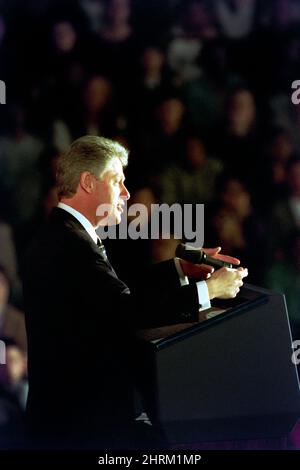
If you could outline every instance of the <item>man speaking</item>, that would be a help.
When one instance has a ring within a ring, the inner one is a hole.
[[[146,444],[135,422],[134,399],[135,376],[139,355],[138,345],[135,335],[137,329],[197,320],[199,309],[209,306],[209,300],[215,297],[228,298],[235,297],[248,270],[223,268],[213,273],[211,268],[176,259],[157,264],[147,272],[140,272],[136,263],[136,282],[129,286],[120,280],[107,258],[104,248],[95,230],[99,225],[120,223],[124,203],[130,196],[125,184],[123,168],[127,165],[127,151],[117,142],[94,136],[85,136],[75,141],[59,160],[57,174],[57,190],[60,201],[37,236],[28,253],[24,279],[24,293],[28,342],[29,389],[27,412],[31,434],[37,445],[64,448],[144,448]],[[219,249],[209,249],[206,253],[234,264],[240,263],[236,259],[218,254]],[[99,209],[103,204],[107,209],[105,214]],[[208,280],[195,281],[201,276]],[[187,284],[185,276],[190,277]]]

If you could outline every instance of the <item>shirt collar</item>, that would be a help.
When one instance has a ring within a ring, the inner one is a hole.
[[[97,244],[97,241],[99,238],[95,230],[95,229],[89,220],[81,213],[70,206],[66,204],[59,202],[57,207],[62,209],[66,211],[76,218],[88,233],[94,242],[95,243]]]

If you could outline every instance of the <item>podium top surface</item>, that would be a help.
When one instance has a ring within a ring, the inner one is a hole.
[[[238,315],[243,314],[253,309],[262,304],[267,302],[270,295],[281,295],[268,290],[256,287],[249,284],[245,284],[236,298],[223,300],[215,298],[212,302],[212,308],[199,313],[199,318],[198,322],[172,325],[147,330],[143,330],[139,333],[139,337],[151,343],[155,349],[162,349],[175,343],[183,340],[192,335],[198,334],[202,331],[212,327],[220,322],[227,321]]]

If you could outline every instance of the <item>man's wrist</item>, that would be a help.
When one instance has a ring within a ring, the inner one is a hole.
[[[209,296],[210,301],[216,297],[215,287],[215,283],[213,279],[208,279],[206,282],[208,290]]]

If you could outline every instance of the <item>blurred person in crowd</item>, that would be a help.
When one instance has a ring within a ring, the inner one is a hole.
[[[134,385],[139,367],[143,366],[135,336],[136,329],[141,328],[191,321],[198,317],[199,308],[207,308],[214,297],[231,298],[237,295],[247,271],[243,268],[233,269],[223,268],[215,272],[207,266],[195,265],[179,259],[167,261],[141,273],[137,264],[135,282],[129,287],[117,276],[106,255],[104,247],[95,230],[100,227],[119,224],[125,203],[130,195],[125,185],[123,169],[127,162],[127,152],[120,144],[104,138],[86,136],[76,140],[58,162],[57,187],[60,201],[29,250],[27,265],[24,276],[24,292],[28,338],[29,393],[27,408],[32,435],[55,447],[142,448],[160,445],[154,432],[152,443],[143,438],[143,427],[134,422]],[[220,248],[206,250],[210,255],[238,264],[240,260],[219,254]],[[153,423],[152,431],[147,427],[147,433],[158,431]]]
[[[287,185],[287,165],[290,160],[294,158],[294,150],[290,136],[284,129],[277,128],[272,131],[271,135],[267,141],[266,152],[264,166],[264,174],[263,179],[265,182],[264,186],[261,191],[262,195],[261,202],[263,206],[272,205],[286,196],[288,188]]]
[[[155,106],[172,90],[171,75],[166,64],[165,53],[161,47],[154,45],[150,45],[144,48],[140,56],[140,68],[136,76],[132,81],[129,94],[125,97],[127,113],[129,114],[131,122],[133,138],[139,129],[151,124],[153,117]]]
[[[228,117],[227,126],[228,132],[232,135],[238,137],[244,137],[248,135],[253,129],[255,124],[256,114],[256,105],[254,97],[250,90],[241,88],[234,91],[231,95],[229,99],[229,103],[227,113],[227,119]]]
[[[278,30],[284,31],[288,30],[292,25],[298,25],[300,21],[300,6],[298,0],[276,0],[274,3],[274,14],[273,19],[276,26]]]
[[[251,213],[252,209],[250,201],[250,195],[242,183],[234,178],[228,178],[218,187],[219,195],[219,205],[213,218],[213,231],[218,238],[218,242],[230,249],[232,251],[242,253],[247,247],[247,242],[244,231],[244,222]]]
[[[286,196],[276,203],[272,211],[271,224],[270,249],[273,253],[273,257],[277,260],[285,259],[285,253],[287,253],[289,249],[291,234],[298,228],[300,228],[300,158],[292,158],[287,164],[286,168],[288,191]]]
[[[64,121],[60,120],[56,121],[54,126],[53,145],[60,151],[66,151],[73,139],[83,134],[113,136],[117,130],[117,116],[114,109],[113,92],[113,87],[110,81],[102,76],[90,76],[84,83],[81,95],[81,100],[79,106],[79,112],[70,116],[69,120]]]
[[[88,30],[95,33],[99,33],[103,26],[104,4],[104,0],[79,0],[79,4],[83,12],[87,19],[88,23]]]
[[[71,23],[67,21],[57,21],[53,26],[53,38],[52,36],[53,41],[54,51],[57,56],[57,58],[61,55],[65,55],[69,53],[74,50],[75,44],[76,46],[77,36],[75,30]]]
[[[27,373],[27,365],[26,354],[22,348],[12,339],[4,337],[3,339],[5,346],[5,364],[0,364],[0,449],[22,448],[25,444],[25,429],[24,425],[25,411],[28,390]]]
[[[248,89],[242,86],[235,89],[229,94],[224,128],[219,130],[219,137],[216,141],[216,154],[224,159],[224,163],[226,170],[247,185],[251,193],[255,194],[257,175],[260,170],[261,165],[262,139],[263,131],[258,129],[258,115],[256,103],[253,93]]]
[[[21,287],[18,272],[18,267],[17,254],[14,234],[11,226],[0,219],[0,265],[4,268],[11,283],[12,292],[11,293],[14,300],[19,297]]]
[[[22,277],[24,259],[28,246],[37,230],[45,221],[51,212],[53,208],[57,206],[58,200],[55,183],[57,167],[57,163],[60,153],[56,147],[48,146],[42,154],[40,164],[40,172],[42,176],[42,188],[39,203],[36,211],[33,217],[31,218],[16,231],[15,238],[18,260],[18,264],[21,277]]]
[[[27,357],[26,353],[15,340],[5,336],[1,338],[5,345],[6,363],[2,365],[6,367],[0,366],[0,381],[2,386],[8,392],[16,398],[19,405],[22,410],[25,411],[28,391],[27,370]]]
[[[299,63],[300,45],[299,27],[296,23],[291,29],[284,33],[278,34],[278,56],[279,66],[277,67],[276,74],[274,81],[273,93],[277,94],[286,94],[290,88],[291,84],[299,77],[300,67]]]
[[[151,124],[142,123],[140,130],[139,135],[135,137],[133,148],[134,148],[132,159],[129,166],[129,179],[139,186],[133,188],[137,190],[149,185],[151,180],[154,176],[158,175],[171,165],[182,160],[186,137],[185,105],[181,98],[176,94],[166,95],[156,106]],[[148,172],[144,171],[145,165],[148,165]]]
[[[291,327],[293,339],[298,341],[300,338],[300,230],[295,228],[295,231],[290,233],[284,258],[280,260],[274,260],[268,270],[265,281],[268,288],[283,293],[285,296]]]
[[[78,30],[73,22],[67,19],[62,18],[55,21],[51,26],[49,50],[47,57],[47,74],[46,78],[52,86],[56,87],[57,95],[65,101],[64,92],[69,94],[68,98],[71,98],[70,94],[73,93],[73,99],[76,95],[76,92],[80,87],[85,74],[84,63],[84,52],[82,48],[80,36]]]
[[[68,18],[61,17],[52,21],[50,27],[48,35],[48,53],[46,56],[47,60],[43,66],[43,75],[40,81],[40,95],[36,113],[36,126],[40,130],[41,134],[45,134],[45,129],[49,129],[49,136],[45,135],[45,139],[49,140],[61,151],[65,151],[72,141],[71,131],[67,126],[74,121],[74,116],[80,112],[79,106],[80,100],[79,98],[87,75],[89,66],[86,42],[76,23]]]
[[[180,99],[173,97],[165,99],[160,105],[157,112],[158,122],[162,132],[167,136],[171,136],[175,134],[179,130],[182,123],[184,112],[184,105]]]
[[[111,135],[115,131],[112,112],[112,108],[113,88],[111,83],[107,78],[100,76],[93,76],[88,79],[84,88],[83,95],[83,119],[82,128],[78,130],[79,134],[86,133],[92,135]]]
[[[14,227],[20,226],[31,218],[35,213],[39,199],[41,187],[41,176],[39,172],[39,161],[43,148],[43,144],[28,128],[28,117],[24,106],[19,104],[13,105],[11,104],[4,124],[5,132],[0,138],[0,184],[5,203],[3,210],[6,220]]]
[[[249,267],[250,273],[250,279],[257,283],[264,281],[264,267],[267,261],[267,256],[265,248],[267,243],[266,239],[268,226],[265,221],[264,216],[258,213],[252,208],[251,196],[248,190],[241,181],[225,173],[220,178],[217,183],[217,199],[215,204],[211,208],[210,223],[208,227],[208,238],[210,243],[219,244],[242,259]]]
[[[205,43],[198,60],[199,63],[203,69],[201,76],[193,80],[188,81],[183,88],[183,94],[185,98],[188,116],[191,123],[194,128],[207,135],[212,134],[212,139],[214,139],[216,128],[219,126],[225,111],[226,98],[229,90],[235,86],[240,82],[240,78],[231,69],[230,56],[227,44],[219,38]]]
[[[292,335],[295,340],[300,338],[300,266],[300,230],[295,228],[295,231],[290,233],[290,236],[287,242],[286,249],[281,260],[274,260],[266,275],[266,286],[285,295],[289,317],[291,323]]]
[[[281,127],[284,131],[290,135],[291,141],[296,153],[299,154],[300,152],[300,105],[295,105],[292,101],[292,91],[288,94],[285,89],[285,93],[278,93],[273,95],[270,101],[270,106],[272,114],[272,123],[274,127]]]
[[[183,11],[180,17],[182,18],[181,25],[174,30],[174,39],[169,43],[167,55],[169,65],[176,75],[178,85],[190,80],[195,79],[201,75],[201,68],[198,61],[198,58],[202,48],[204,40],[213,40],[217,35],[217,30],[215,26],[206,2],[202,0],[190,0],[183,3]]]
[[[253,32],[255,16],[257,4],[257,0],[214,0],[214,7],[216,18],[221,28],[221,30],[225,37],[236,40],[245,38]]]
[[[152,177],[158,174],[164,170],[171,164],[175,164],[181,160],[184,149],[186,134],[185,106],[180,96],[172,95],[163,98],[155,108],[154,119],[151,126],[145,125],[136,140],[135,152],[132,161],[132,165],[129,170],[138,178],[140,187],[147,185]],[[149,165],[147,173],[143,171],[145,165]]]
[[[8,337],[14,340],[19,347],[24,351],[28,350],[27,349],[27,339],[26,335],[24,314],[20,311],[10,304],[10,280],[8,276],[4,267],[0,265],[0,337]]]
[[[130,0],[111,0],[106,2],[106,7],[104,15],[104,22],[103,27],[101,33],[102,38],[107,42],[117,42],[119,43],[125,41],[132,36],[132,29],[129,21],[130,17],[131,9]]]
[[[165,57],[163,51],[157,47],[153,47],[149,46],[143,52],[141,59],[143,71],[143,75],[142,79],[145,89],[152,90],[157,88],[161,86],[163,78],[163,69],[165,62]]]
[[[94,63],[92,71],[95,74],[103,74],[109,78],[120,92],[120,98],[125,93],[133,78],[135,76],[138,53],[138,46],[131,22],[131,0],[104,0],[103,24],[99,33],[94,35],[91,42],[91,59]],[[100,58],[96,61],[95,57]]]
[[[203,140],[196,135],[192,135],[187,138],[182,161],[169,166],[169,168],[155,177],[152,186],[156,197],[159,202],[165,202],[169,204],[177,203],[184,204],[207,203],[213,201],[215,194],[215,183],[222,170],[222,163],[216,159],[208,157],[206,149]]]

